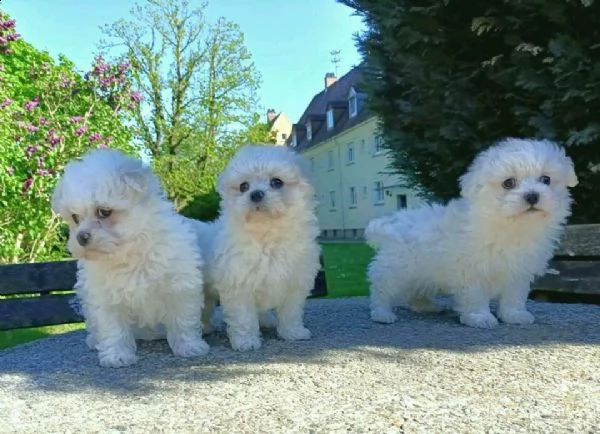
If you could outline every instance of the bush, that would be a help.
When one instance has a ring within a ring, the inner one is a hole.
[[[132,111],[139,102],[139,94],[131,89],[128,64],[108,65],[101,57],[97,58],[90,72],[82,76],[76,72],[72,63],[62,56],[57,63],[46,52],[41,52],[20,39],[15,29],[16,22],[0,11],[0,228],[0,263],[13,262],[29,262],[64,257],[64,234],[61,234],[59,217],[52,214],[50,207],[50,197],[56,182],[67,162],[92,148],[113,146],[133,154],[136,150],[130,143],[132,136],[126,124]]]

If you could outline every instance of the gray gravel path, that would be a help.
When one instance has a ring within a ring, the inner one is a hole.
[[[96,355],[85,348],[83,331],[48,338],[0,352],[0,432],[5,433],[145,433],[149,432],[264,433],[336,433],[341,432],[410,433],[600,433],[600,306],[530,303],[530,308],[537,317],[537,324],[526,326],[501,325],[496,330],[479,330],[461,326],[453,313],[422,315],[401,311],[402,321],[393,325],[380,325],[370,322],[365,297],[340,300],[309,300],[305,319],[314,336],[309,342],[285,342],[266,332],[264,348],[252,353],[235,353],[229,348],[222,332],[208,338],[212,350],[204,360],[184,360],[173,357],[164,341],[142,343],[138,365],[117,370],[99,368]]]

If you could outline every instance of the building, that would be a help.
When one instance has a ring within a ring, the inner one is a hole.
[[[322,91],[315,95],[298,122],[292,126],[291,137],[287,140],[288,145],[304,155],[309,162],[318,201],[318,214],[322,238],[361,238],[370,219],[393,212],[398,209],[414,207],[423,203],[412,190],[406,187],[398,175],[390,174],[389,164],[390,160],[383,146],[383,139],[378,129],[378,118],[367,110],[365,104],[366,95],[360,85],[361,66],[360,65],[338,79],[331,73],[326,74]]]
[[[267,121],[270,128],[270,132],[272,136],[274,136],[276,145],[284,145],[289,137],[292,127],[292,123],[288,116],[284,112],[280,112],[278,115],[272,108],[267,111]]]

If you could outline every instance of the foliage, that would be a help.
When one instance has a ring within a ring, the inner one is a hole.
[[[240,132],[253,125],[259,77],[244,42],[244,37],[238,26],[222,18],[213,24],[208,23],[205,15],[206,3],[192,9],[189,0],[145,0],[143,5],[136,5],[132,11],[130,20],[120,20],[104,28],[108,41],[101,44],[103,48],[120,47],[133,66],[135,83],[141,90],[143,102],[136,111],[137,136],[153,160],[154,167],[163,180],[169,196],[180,210],[198,195],[209,193],[214,186],[215,177],[239,143]]]
[[[0,262],[26,262],[56,258],[63,255],[64,241],[59,230],[59,220],[50,210],[50,196],[57,179],[66,163],[91,148],[110,146],[132,151],[130,130],[122,124],[137,105],[137,94],[131,91],[128,64],[109,65],[101,58],[97,58],[91,71],[83,77],[75,72],[73,64],[62,56],[57,63],[46,53],[37,50],[29,44],[21,40],[15,29],[16,23],[0,11]]]
[[[600,187],[600,172],[593,169],[600,161],[600,124],[596,116],[600,105],[600,26],[600,4],[591,0],[572,1],[556,0],[541,0],[469,2],[425,0],[420,2],[387,0],[338,0],[355,9],[364,19],[368,30],[358,37],[358,43],[369,67],[365,83],[371,96],[371,107],[379,117],[388,148],[393,158],[393,168],[406,176],[408,183],[444,201],[458,194],[457,178],[466,168],[476,153],[494,141],[508,136],[543,137],[555,140],[567,146],[577,168],[580,184],[573,192],[576,201],[573,222],[594,221],[600,212],[600,201],[594,200],[593,189]]]

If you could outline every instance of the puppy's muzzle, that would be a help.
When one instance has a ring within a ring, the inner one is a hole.
[[[251,201],[255,203],[260,203],[263,199],[265,195],[264,191],[260,190],[255,190],[251,192],[250,197]]]
[[[89,242],[91,239],[91,233],[86,231],[83,231],[78,233],[76,237],[78,242],[80,246],[86,246]]]
[[[524,198],[527,203],[532,206],[536,205],[539,201],[539,193],[532,191],[530,191],[524,195]]]

